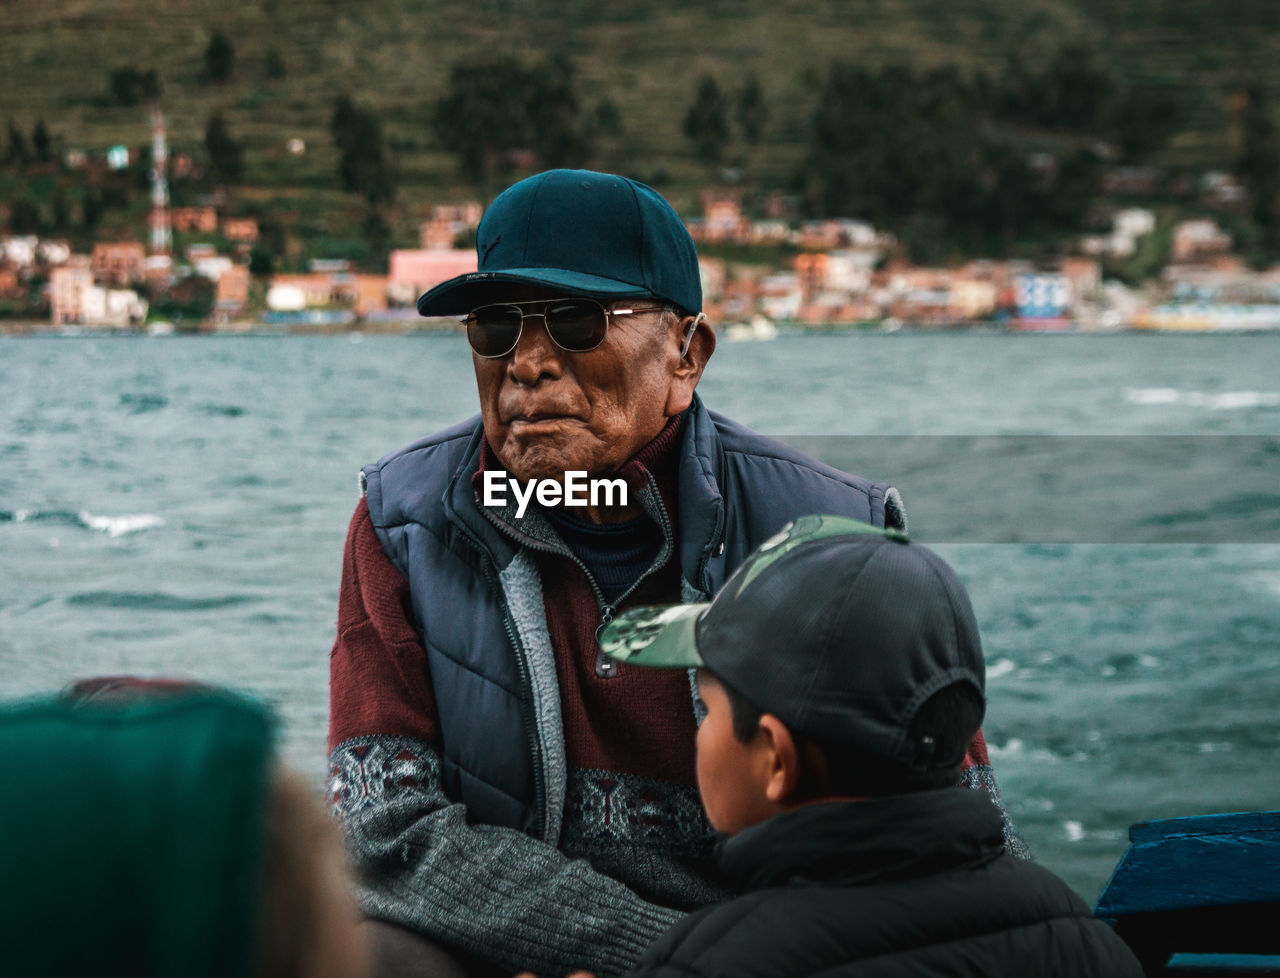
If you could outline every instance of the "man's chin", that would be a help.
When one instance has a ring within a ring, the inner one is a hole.
[[[523,482],[531,480],[548,480],[562,482],[567,471],[591,471],[592,465],[590,460],[565,451],[553,444],[513,445],[509,440],[503,451],[498,453],[500,461],[513,477]]]

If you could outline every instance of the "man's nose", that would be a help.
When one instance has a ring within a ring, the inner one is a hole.
[[[533,384],[543,377],[556,377],[560,374],[562,352],[552,341],[546,327],[545,318],[540,314],[525,315],[520,336],[509,360],[508,373],[520,383]]]

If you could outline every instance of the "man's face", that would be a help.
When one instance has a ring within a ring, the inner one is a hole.
[[[681,324],[667,324],[660,313],[652,312],[612,318],[606,338],[598,348],[584,353],[564,352],[551,341],[540,315],[526,319],[517,347],[505,357],[486,359],[473,356],[486,439],[507,470],[518,479],[562,479],[566,470],[585,471],[593,477],[614,473],[662,430],[669,418],[687,407],[694,387],[680,377]],[[565,297],[562,292],[514,286],[493,301],[527,302]],[[654,299],[606,301],[606,308],[652,307],[661,304]]]

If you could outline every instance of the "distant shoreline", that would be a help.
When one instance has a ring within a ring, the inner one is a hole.
[[[59,337],[250,336],[407,335],[461,333],[461,326],[453,319],[421,319],[358,321],[354,323],[316,325],[267,323],[259,321],[242,321],[191,330],[173,329],[170,324],[153,324],[141,327],[100,327],[72,323],[56,325],[47,322],[0,321],[0,335]],[[1021,335],[1115,335],[1138,334],[1237,335],[1279,333],[1280,325],[1237,328],[1163,328],[1139,325],[1099,328],[1073,322],[1056,322],[1043,326],[993,321],[937,322],[902,322],[886,320],[849,323],[807,323],[779,321],[777,325],[781,332],[818,334],[971,333]],[[718,330],[727,330],[733,323],[716,324]],[[721,333],[721,339],[734,342],[734,336]],[[747,337],[742,342],[768,342]],[[157,325],[171,328],[155,329]]]

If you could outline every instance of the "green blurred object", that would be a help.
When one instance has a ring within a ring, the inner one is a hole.
[[[0,781],[6,789],[0,814],[0,943],[5,974],[55,976],[87,975],[201,978],[250,974],[254,960],[258,881],[268,780],[275,736],[271,713],[255,702],[215,690],[199,689],[129,700],[75,705],[50,698],[0,706]]]

